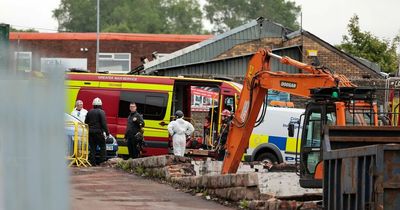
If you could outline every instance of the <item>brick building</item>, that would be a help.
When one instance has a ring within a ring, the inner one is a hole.
[[[38,70],[47,71],[47,66],[61,65],[64,68],[74,68],[87,69],[94,73],[96,66],[96,33],[32,33],[10,32],[10,44],[11,52],[18,61],[18,65],[14,64],[17,70],[29,71],[34,70]],[[157,51],[159,55],[167,54],[202,41],[212,37],[211,35],[185,35],[163,34],[134,34],[112,33],[100,33],[100,40],[99,70],[107,70],[111,72],[121,73],[125,73],[138,66],[141,65],[140,57],[145,56],[150,60],[152,59],[152,53]]]
[[[301,32],[297,31],[287,35],[285,38],[264,38],[260,40],[247,42],[239,45],[237,45],[216,57],[216,59],[226,59],[246,55],[252,55],[262,46],[269,47],[277,54],[288,56],[309,64],[315,62],[312,56],[308,55],[307,51],[317,51],[317,57],[320,64],[329,68],[336,73],[345,75],[351,80],[374,79],[379,79],[383,78],[380,72],[380,68],[375,64],[366,60],[360,61],[362,60],[343,52],[309,32],[305,31]],[[298,73],[297,69],[287,67],[275,64],[272,70],[285,70],[294,73]]]
[[[259,48],[270,48],[276,54],[290,57],[308,64],[319,63],[318,66],[324,66],[329,68],[333,72],[344,75],[352,81],[361,86],[379,85],[384,84],[384,77],[378,65],[361,58],[357,58],[342,51],[309,32],[304,30],[293,31],[283,26],[265,19],[260,18],[232,30],[186,48],[172,53],[161,59],[145,64],[145,71],[150,74],[155,73],[162,75],[174,76],[179,75],[186,75],[202,77],[229,77],[240,83],[244,76],[250,59]],[[284,71],[290,73],[300,73],[299,69],[279,63],[276,59],[271,59],[271,71]],[[304,105],[304,100],[297,97],[285,97],[289,94],[283,94],[283,96],[278,96],[276,100],[289,100],[295,103],[296,108]],[[317,56],[310,56],[309,52],[317,52]]]

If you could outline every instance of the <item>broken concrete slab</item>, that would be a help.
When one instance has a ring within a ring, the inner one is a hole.
[[[315,189],[313,188],[309,189],[300,187],[299,182],[299,177],[296,173],[292,172],[268,172],[266,173],[259,173],[259,187],[261,193],[274,193],[277,197],[294,196],[302,196],[305,194],[313,194],[317,193],[321,194],[323,189]]]

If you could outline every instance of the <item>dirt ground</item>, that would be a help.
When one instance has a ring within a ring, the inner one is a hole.
[[[148,179],[111,168],[103,167],[93,167],[89,168],[71,168],[70,210],[127,210],[131,209],[140,210],[160,209],[165,210],[195,210],[200,209],[205,210],[210,209],[217,209],[222,210],[235,209],[224,206],[212,201],[209,201],[200,196],[195,196],[178,190],[166,184],[164,184]]]

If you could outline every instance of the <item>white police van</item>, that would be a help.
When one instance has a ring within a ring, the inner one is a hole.
[[[285,162],[290,164],[295,163],[296,144],[297,142],[297,150],[299,153],[300,145],[300,136],[297,141],[297,133],[301,133],[302,126],[300,123],[300,132],[299,130],[299,124],[296,124],[294,137],[288,137],[288,125],[291,121],[296,122],[300,121],[300,116],[304,113],[305,109],[280,107],[272,107],[268,106],[266,112],[264,120],[258,127],[255,127],[250,138],[248,148],[244,156],[244,161],[267,161],[281,163]]]

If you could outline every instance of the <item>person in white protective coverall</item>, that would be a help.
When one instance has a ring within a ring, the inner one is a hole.
[[[174,155],[179,156],[184,156],[186,147],[186,136],[190,136],[194,131],[194,129],[193,125],[189,122],[184,120],[183,117],[184,115],[182,111],[178,110],[175,112],[176,120],[169,123],[168,127],[168,131],[169,133],[172,137],[173,145],[173,149]]]

